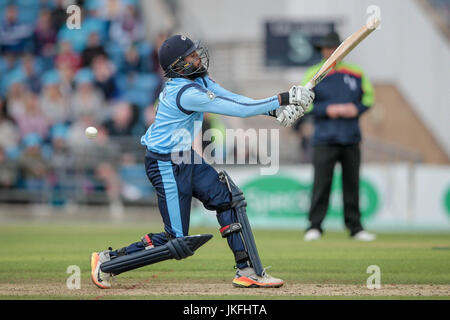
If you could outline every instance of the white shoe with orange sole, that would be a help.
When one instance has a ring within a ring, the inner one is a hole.
[[[107,289],[111,288],[111,284],[109,280],[111,279],[112,275],[109,273],[105,273],[101,271],[100,267],[101,263],[105,262],[110,260],[109,251],[103,251],[101,252],[93,252],[91,255],[91,279],[94,284],[98,287],[102,289]]]
[[[235,277],[232,282],[235,287],[246,288],[276,288],[280,287],[284,284],[283,280],[275,278],[269,275],[264,271],[263,272],[262,276],[258,276],[255,272],[253,268],[248,267],[244,269],[238,269]]]

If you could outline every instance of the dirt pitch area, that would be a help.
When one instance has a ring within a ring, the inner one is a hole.
[[[280,288],[264,289],[250,289],[236,288],[227,282],[214,283],[172,282],[153,282],[149,279],[136,283],[131,282],[123,283],[116,281],[113,289],[105,290],[97,289],[90,281],[82,280],[80,289],[69,290],[64,283],[0,284],[0,296],[23,298],[30,297],[53,298],[98,299],[121,298],[127,299],[135,297],[145,297],[159,299],[170,298],[194,298],[198,296],[205,299],[218,297],[228,299],[247,297],[251,299],[273,297],[277,299],[309,297],[373,297],[428,297],[450,296],[450,285],[382,285],[380,289],[374,289],[370,290],[366,287],[361,285],[327,284],[311,284],[289,283]]]

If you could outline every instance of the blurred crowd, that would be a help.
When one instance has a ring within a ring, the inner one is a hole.
[[[163,82],[157,58],[157,49],[166,36],[162,34],[152,43],[146,40],[146,27],[140,14],[138,0],[92,0],[76,1],[54,0],[20,0],[12,1],[0,0],[0,190],[22,188],[30,191],[50,188],[55,191],[69,189],[77,170],[91,171],[81,183],[88,189],[104,188],[111,200],[119,197],[118,175],[137,163],[134,154],[120,149],[132,143],[138,145],[139,139],[154,119],[154,104]],[[81,29],[69,29],[66,22],[70,15],[66,11],[70,4],[77,4],[81,9]],[[99,136],[91,141],[85,137],[84,131],[89,125],[99,128]],[[128,138],[133,142],[118,144],[114,142]],[[130,196],[136,193],[131,190]]]

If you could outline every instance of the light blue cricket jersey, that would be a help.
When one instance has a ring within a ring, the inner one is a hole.
[[[168,81],[159,96],[159,104],[154,122],[141,139],[141,144],[146,146],[148,150],[162,154],[190,150],[194,139],[201,129],[204,112],[240,117],[247,117],[264,114],[280,107],[277,95],[264,99],[256,100],[233,93],[223,88],[210,78],[206,76],[193,80],[182,78],[173,78]]]

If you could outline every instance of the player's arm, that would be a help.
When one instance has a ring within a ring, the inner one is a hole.
[[[304,99],[313,99],[315,95],[311,92],[307,92],[303,88],[297,87],[293,87],[290,91],[280,94],[279,101],[281,105],[287,105],[292,104],[303,105]],[[216,95],[233,99],[241,101],[243,103],[247,103],[251,104],[254,100],[250,98],[243,96],[237,94],[227,90],[221,86],[213,80],[208,76],[204,77],[208,88]],[[278,113],[276,109],[263,114],[276,117]],[[303,111],[305,110],[301,110],[301,115],[303,115]]]
[[[277,109],[281,106],[289,103],[289,94],[285,94],[277,95],[264,99],[257,100],[235,94],[228,96],[217,95],[213,92],[208,90],[201,86],[193,83],[181,89],[177,97],[177,105],[180,110],[217,113],[218,114],[230,116],[243,117],[243,118],[267,113]]]
[[[238,99],[242,102],[245,102],[247,99],[250,104],[253,100],[253,99],[234,93],[224,88],[208,76],[205,76],[204,78],[206,82],[207,86],[207,90],[208,89],[218,96],[222,96],[227,97],[233,99]]]

